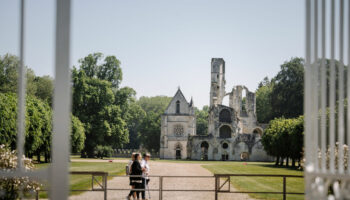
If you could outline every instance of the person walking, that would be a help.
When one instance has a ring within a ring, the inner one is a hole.
[[[143,170],[142,175],[142,186],[144,190],[141,192],[142,196],[142,198],[143,200],[147,199],[145,197],[145,193],[146,189],[148,186],[149,180],[150,182],[149,176],[150,168],[148,162],[150,158],[151,155],[148,153],[146,153],[142,156],[144,157],[142,161],[141,162],[141,166]]]
[[[133,198],[136,199],[136,196],[138,200],[139,199],[140,189],[142,189],[142,175],[143,169],[142,169],[140,161],[141,161],[141,155],[138,153],[136,153],[134,157],[135,158],[132,165],[131,166],[131,183],[134,187],[134,189],[139,189],[136,191],[137,190],[132,190],[133,194]]]
[[[132,169],[131,171],[131,167],[135,159],[135,154],[137,153],[133,152],[131,158],[131,159],[128,163],[126,167],[126,175],[131,175]],[[132,181],[132,177],[129,176],[129,184],[131,187],[131,189],[127,197],[127,200],[130,200],[133,195],[133,190],[131,190],[135,188],[135,187],[132,182],[131,179]]]

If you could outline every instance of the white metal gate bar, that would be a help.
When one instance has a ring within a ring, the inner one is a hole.
[[[57,0],[56,9],[56,27],[55,74],[54,107],[53,122],[53,137],[51,154],[52,152],[52,162],[50,174],[50,198],[55,200],[68,199],[69,181],[69,176],[68,171],[69,165],[70,139],[69,141],[70,129],[70,123],[71,119],[70,115],[71,109],[70,69],[69,65],[70,51],[70,4],[70,0]]]
[[[24,153],[23,152],[25,137],[24,133],[25,129],[25,107],[26,85],[26,69],[24,65],[24,28],[25,22],[24,24],[25,6],[25,1],[21,0],[20,9],[20,51],[19,55],[20,59],[18,82],[18,102],[17,125],[17,158],[18,156],[17,163],[17,170],[21,172],[25,171],[24,170],[23,163],[23,157]]]
[[[32,171],[26,171],[23,161],[24,152],[25,130],[25,121],[26,77],[26,68],[24,64],[24,49],[25,27],[25,0],[21,0],[20,5],[20,51],[19,55],[20,59],[18,82],[18,98],[17,133],[17,168],[13,171],[0,170],[0,178],[10,178],[27,177],[39,180],[47,180],[50,188],[50,199],[59,200],[68,198],[69,181],[69,171],[68,173],[70,146],[69,142],[70,128],[71,96],[70,66],[69,68],[70,48],[70,0],[56,0],[56,27],[55,60],[55,81],[54,102],[53,125],[52,156],[52,163],[48,169],[44,169]]]
[[[306,44],[305,77],[304,107],[305,117],[305,179],[306,199],[346,199],[350,198],[350,159],[348,150],[345,151],[345,145],[350,145],[350,105],[346,106],[348,111],[344,112],[344,107],[345,99],[350,97],[350,71],[348,67],[345,80],[344,63],[346,56],[349,67],[350,59],[350,0],[306,0]],[[330,58],[330,62],[329,66],[326,65],[326,58]],[[344,36],[346,36],[349,43],[345,44]],[[347,56],[344,52],[347,45]],[[347,85],[346,96],[345,95],[345,85]],[[345,30],[346,22],[349,29]],[[347,163],[347,171],[344,170]],[[327,109],[329,109],[329,113],[327,116]]]

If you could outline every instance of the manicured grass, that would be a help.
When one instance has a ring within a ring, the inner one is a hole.
[[[173,159],[175,160],[163,159],[156,158],[154,159],[150,159],[153,161],[161,162],[176,163],[193,164],[216,164],[229,163],[232,161],[208,161],[192,160],[179,160]]]
[[[293,175],[303,175],[302,171],[287,168],[275,167],[274,163],[256,162],[223,162],[219,163],[206,163],[201,166],[207,169],[213,173],[222,174],[258,174]],[[267,177],[243,177],[231,177],[231,182],[235,188],[241,191],[260,192],[283,192],[283,178]],[[286,180],[287,188],[286,186],[287,192],[304,192],[304,178],[287,178]],[[261,199],[282,199],[282,195],[276,194],[249,194],[251,197]],[[287,199],[304,199],[304,195],[287,195]]]
[[[71,154],[70,159],[79,160],[88,160],[86,159],[93,160],[127,160],[131,158],[112,157],[104,157],[103,159],[99,158],[81,158],[81,156],[77,155],[72,155]]]
[[[110,176],[111,175],[121,175],[125,173],[125,163],[110,163],[106,161],[107,162],[71,162],[70,171],[101,171],[108,172]],[[92,180],[91,175],[71,175],[70,178],[70,189],[73,190],[84,190],[91,189],[91,182]],[[43,168],[48,166],[48,164],[37,164],[36,167],[39,168]],[[40,192],[40,198],[47,198],[47,196],[46,192]],[[69,194],[74,195],[82,193],[83,192],[72,192]],[[101,179],[98,179],[100,183],[101,183]],[[108,177],[109,180],[112,177]]]

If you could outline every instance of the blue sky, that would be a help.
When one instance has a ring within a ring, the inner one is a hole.
[[[124,76],[122,86],[129,86],[135,89],[138,97],[161,95],[173,96],[179,85],[188,100],[193,96],[195,105],[201,107],[209,103],[210,71],[210,62],[212,57],[222,57],[226,62],[226,90],[230,91],[233,85],[245,85],[254,92],[258,84],[265,76],[272,77],[277,73],[281,64],[292,57],[299,56],[304,57],[304,37],[305,33],[304,14],[304,0],[182,0],[137,0],[133,1],[119,0],[72,0],[71,64],[76,66],[78,59],[90,53],[100,52],[106,55],[115,55],[121,61]],[[55,5],[53,0],[32,0],[26,2],[26,24],[25,63],[34,70],[37,75],[53,75]],[[0,56],[8,52],[18,55],[19,13],[19,0],[0,0]]]

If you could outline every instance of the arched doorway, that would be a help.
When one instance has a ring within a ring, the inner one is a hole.
[[[258,127],[254,129],[253,132],[254,135],[262,137],[263,133],[263,130],[259,127]]]
[[[208,154],[209,144],[205,141],[204,140],[201,144],[201,160],[208,160]]]
[[[223,148],[222,153],[223,151],[222,156],[222,161],[226,161],[229,160],[229,156],[227,152],[229,146],[228,143],[224,142],[223,144],[222,142],[222,150]]]
[[[229,160],[228,155],[228,153],[226,151],[222,153],[222,161],[226,161]]]
[[[180,143],[177,143],[175,146],[175,157],[177,160],[182,158],[182,147]]]

